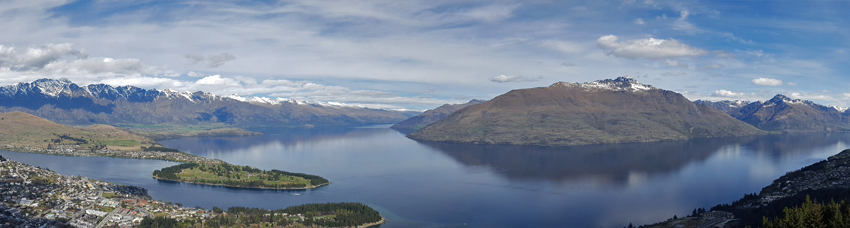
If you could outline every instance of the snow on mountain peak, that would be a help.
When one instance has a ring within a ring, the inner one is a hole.
[[[651,90],[658,89],[650,85],[643,84],[632,78],[622,76],[615,79],[611,79],[599,80],[592,82],[580,83],[576,83],[558,82],[549,87],[563,87],[582,88],[585,90],[600,90],[623,91],[635,92]]]

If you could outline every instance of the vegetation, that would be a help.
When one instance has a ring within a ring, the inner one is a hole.
[[[142,147],[140,148],[144,151],[153,151],[170,152],[180,152],[179,150],[175,149],[158,146],[152,146],[148,147]]]
[[[141,135],[159,139],[164,138],[184,137],[197,136],[212,136],[235,135],[259,135],[260,133],[246,131],[221,123],[211,123],[209,124],[190,125],[176,124],[155,124],[118,125],[120,127]]]
[[[96,125],[85,127],[72,127],[59,124],[28,114],[19,112],[0,113],[0,144],[7,150],[15,150],[19,148],[53,149],[70,148],[88,150],[106,149],[136,151],[141,150],[141,147],[158,145],[153,141],[142,136],[136,135],[121,129],[104,125]]]
[[[145,217],[141,222],[141,224],[137,227],[144,228],[167,228],[186,227],[190,227],[193,225],[192,222],[180,222],[175,219],[163,217],[154,217],[156,218]]]
[[[206,164],[187,163],[156,170],[152,173],[155,178],[174,181],[202,184],[244,188],[281,189],[297,189],[312,188],[328,184],[328,180],[318,176],[300,173],[294,173],[277,170],[266,171],[247,166],[239,166],[227,164]]]
[[[272,227],[295,225],[329,227],[355,227],[361,225],[381,222],[383,219],[377,211],[363,204],[357,203],[326,203],[322,204],[311,204],[289,207],[285,209],[269,210],[257,208],[236,207],[228,208],[226,215],[220,208],[212,208],[219,215],[205,222],[204,226],[217,228],[220,227],[249,226],[274,226]]]
[[[789,208],[785,208],[781,217],[771,221],[767,218],[763,218],[763,228],[839,228],[850,227],[850,205],[843,201],[839,203],[832,202],[828,204],[821,204],[811,200],[807,196],[805,203],[799,207]]]

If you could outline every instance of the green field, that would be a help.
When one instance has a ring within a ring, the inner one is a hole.
[[[183,164],[154,171],[153,175],[158,178],[168,180],[201,184],[227,186],[231,187],[252,188],[287,189],[296,189],[311,188],[330,183],[325,179],[317,176],[305,174],[284,172],[276,170],[266,171],[246,166],[238,166],[227,164]]]

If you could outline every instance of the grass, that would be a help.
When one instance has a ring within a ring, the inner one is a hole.
[[[112,141],[101,141],[102,144],[108,146],[131,147],[134,147],[139,146],[142,144],[138,141],[134,140],[114,140]]]
[[[118,128],[102,125],[96,125],[84,127],[72,127],[59,124],[28,114],[17,112],[10,113],[0,113],[0,145],[10,147],[7,149],[25,147],[46,149],[50,146],[70,146],[75,148],[84,150],[98,147],[102,145],[120,147],[124,150],[140,150],[142,145],[152,145],[156,143],[142,136],[132,134],[124,130]]]
[[[107,212],[108,213],[114,211],[114,208],[102,206],[98,206],[97,209],[101,211]]]
[[[103,198],[114,198],[118,196],[117,194],[106,192],[105,191],[102,195]]]

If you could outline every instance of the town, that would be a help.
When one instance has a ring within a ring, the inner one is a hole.
[[[131,186],[127,186],[81,177],[61,175],[52,171],[23,164],[0,157],[0,196],[3,200],[0,204],[0,227],[48,227],[66,225],[77,227],[132,227],[140,224],[144,218],[162,217],[171,218],[179,221],[202,222],[214,216],[212,212],[199,208],[187,208],[168,202],[152,200],[145,189]]]
[[[111,157],[124,158],[164,160],[185,163],[195,163],[218,164],[224,162],[217,159],[210,159],[189,154],[182,152],[160,151],[133,151],[123,150],[101,149],[92,149],[82,148],[78,145],[54,145],[46,149],[33,147],[25,147],[10,145],[3,145],[0,149],[7,151],[46,154],[50,155],[71,156]]]

